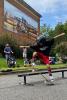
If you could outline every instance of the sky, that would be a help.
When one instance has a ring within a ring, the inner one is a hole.
[[[53,29],[57,24],[59,22],[65,23],[63,22],[67,21],[67,0],[25,0],[24,1],[28,3],[26,4],[28,4],[43,16],[41,17],[40,22],[40,26],[44,25],[45,24],[48,26],[52,27]]]

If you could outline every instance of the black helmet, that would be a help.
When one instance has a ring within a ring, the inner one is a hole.
[[[46,41],[46,37],[43,35],[41,35],[37,37],[37,44],[41,46],[45,45]]]

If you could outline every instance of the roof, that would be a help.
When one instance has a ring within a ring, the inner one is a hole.
[[[39,17],[40,17],[42,16],[29,5],[23,0],[16,0],[27,8],[32,12],[38,16]]]

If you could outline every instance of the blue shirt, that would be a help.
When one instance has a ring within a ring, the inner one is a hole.
[[[4,53],[7,54],[11,54],[12,51],[10,47],[5,47],[4,49]]]

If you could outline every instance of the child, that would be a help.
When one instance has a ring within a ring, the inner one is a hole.
[[[23,47],[23,53],[24,65],[28,64],[27,55],[27,48],[25,47]]]
[[[43,36],[38,37],[35,44],[32,46],[26,46],[29,47],[35,50],[36,53],[34,53],[32,58],[34,61],[35,56],[37,55],[43,62],[43,63],[47,65],[48,71],[49,76],[51,81],[53,81],[53,78],[50,65],[49,57],[52,45],[54,44],[54,39],[61,36],[65,34],[66,33],[61,33],[63,34],[58,35],[51,39],[47,39]]]
[[[58,35],[51,39],[46,39],[43,35],[38,37],[36,41],[36,42],[37,43],[32,46],[29,47],[33,49],[37,52],[35,54],[34,52],[32,59],[34,59],[36,55],[43,61],[43,63],[47,65],[48,71],[49,76],[51,81],[53,81],[53,78],[50,65],[49,57],[52,45],[54,44],[54,40],[59,37],[65,35],[65,33],[62,33]]]
[[[54,41],[54,39],[48,40],[47,41],[45,37],[39,37],[41,38],[37,39],[37,43],[34,45],[29,47],[35,50],[37,52],[33,55],[32,59],[34,59],[36,55],[43,61],[43,63],[47,65],[48,71],[50,78],[50,80],[53,80],[53,77],[51,71],[49,59],[50,49],[51,51],[51,46],[53,45]]]

